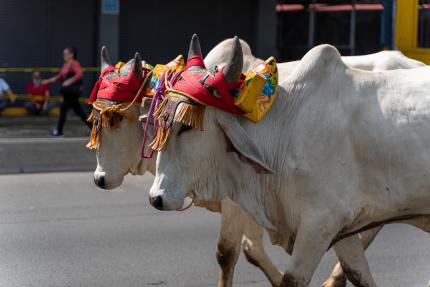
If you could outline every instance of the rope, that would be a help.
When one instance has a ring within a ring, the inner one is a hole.
[[[158,126],[158,122],[153,118],[153,114],[155,110],[163,99],[164,94],[168,87],[171,82],[175,82],[181,73],[181,70],[175,74],[173,72],[169,67],[164,73],[160,82],[159,82],[154,95],[152,99],[151,103],[146,119],[142,144],[141,149],[141,154],[142,158],[147,159],[152,158],[156,150],[152,149],[148,156],[145,152],[145,147],[148,140],[148,131],[151,119],[152,116],[153,125],[154,139],[156,134]],[[169,77],[173,77],[169,80]]]
[[[177,211],[181,212],[186,210],[193,206],[194,205],[196,196],[194,192],[191,192],[190,195],[191,199],[192,199],[189,205],[183,208],[180,208],[175,211]]]

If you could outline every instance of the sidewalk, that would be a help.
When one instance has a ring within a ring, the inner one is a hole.
[[[56,126],[57,117],[48,116],[10,117],[0,117],[0,174],[11,173],[44,172],[69,171],[90,171],[95,169],[96,163],[95,152],[88,150],[85,146],[88,140],[86,128],[79,119],[70,112],[64,130],[64,138],[56,138],[49,136],[49,132]]]

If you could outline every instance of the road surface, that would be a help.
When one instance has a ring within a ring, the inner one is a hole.
[[[199,287],[217,286],[218,266],[214,255],[220,216],[199,208],[192,208],[185,212],[162,212],[148,206],[148,191],[153,176],[137,177],[127,177],[123,186],[115,192],[101,191],[94,186],[91,173],[87,172],[72,173],[56,173],[0,175],[0,287],[53,286],[57,287],[68,286],[115,287],[170,286],[174,287],[189,286]],[[367,252],[372,272],[379,286],[396,287],[426,287],[430,277],[430,236],[412,227],[401,225],[386,226]],[[263,274],[244,259],[242,255],[237,267],[235,286],[248,287],[269,286]],[[319,286],[328,275],[335,262],[334,252],[329,252],[324,258],[310,286]],[[279,248],[271,246],[266,239],[268,253],[279,268],[285,265],[289,257]]]

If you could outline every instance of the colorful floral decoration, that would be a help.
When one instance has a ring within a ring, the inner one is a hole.
[[[273,103],[277,95],[278,79],[278,74],[276,61],[273,56],[255,68],[246,72],[244,83],[240,89],[239,96],[235,99],[234,104],[242,110],[246,112],[243,116],[254,122],[259,122],[265,115]]]

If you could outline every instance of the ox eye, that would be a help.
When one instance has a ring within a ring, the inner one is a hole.
[[[183,133],[192,129],[192,127],[188,125],[182,124],[177,134],[177,136],[179,136]]]

